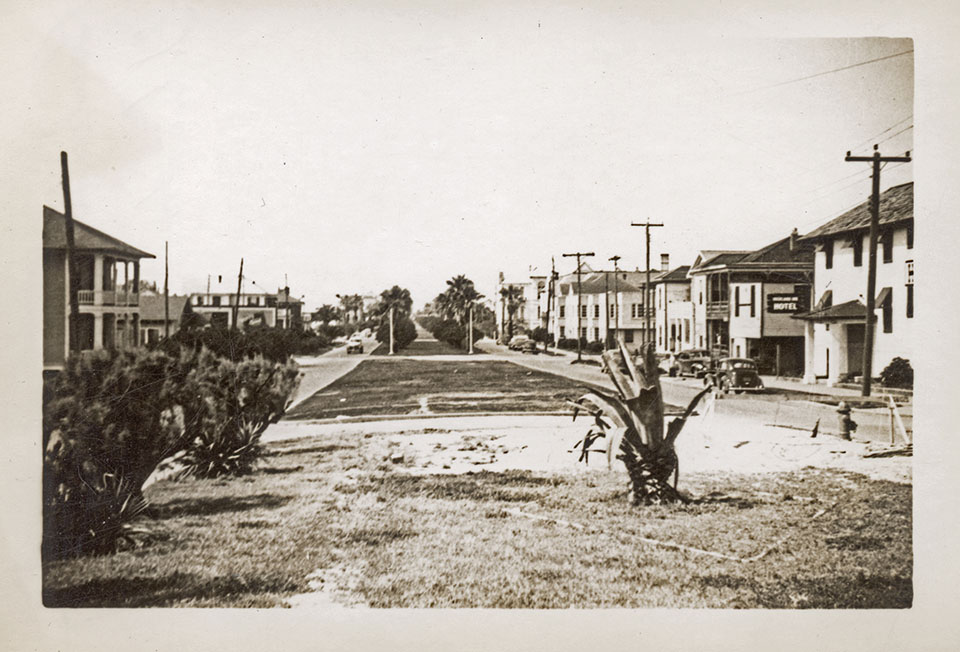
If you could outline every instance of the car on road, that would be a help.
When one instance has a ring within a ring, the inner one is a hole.
[[[682,351],[676,355],[674,360],[668,371],[670,376],[692,376],[696,378],[702,378],[712,366],[712,358],[709,350],[705,349],[689,349],[691,350]]]
[[[519,335],[512,338],[508,344],[508,348],[523,353],[538,353],[537,345],[535,341],[526,336]]]
[[[354,353],[363,353],[364,351],[363,342],[361,338],[357,336],[353,336],[347,341],[347,345],[346,350],[347,354]]]
[[[715,368],[704,376],[704,385],[714,384],[722,393],[727,393],[731,390],[738,394],[746,391],[761,392],[765,389],[759,374],[756,362],[748,358],[727,358],[720,359]]]

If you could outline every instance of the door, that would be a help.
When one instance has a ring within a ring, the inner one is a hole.
[[[846,325],[847,337],[847,373],[858,374],[862,373],[862,368],[865,338],[865,324],[850,324]]]

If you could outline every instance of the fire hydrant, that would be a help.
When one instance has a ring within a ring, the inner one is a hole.
[[[850,416],[851,410],[844,400],[838,404],[837,412],[839,416],[839,427],[842,438],[849,441],[851,440],[851,433],[855,432],[857,428],[857,424]]]

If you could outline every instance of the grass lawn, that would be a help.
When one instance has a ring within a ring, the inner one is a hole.
[[[505,361],[448,361],[393,359],[387,360],[367,359],[352,371],[298,405],[286,415],[285,419],[312,419],[362,415],[426,413],[525,411],[562,411],[568,409],[564,399],[574,399],[583,394],[584,385],[560,376],[528,369]]]
[[[43,597],[46,606],[280,606],[287,597],[309,591],[309,575],[333,602],[381,607],[483,607],[506,608],[622,607],[906,608],[912,604],[911,486],[816,469],[772,475],[691,474],[681,477],[681,488],[698,498],[689,505],[634,509],[627,504],[623,474],[593,471],[576,475],[541,475],[524,472],[424,475],[384,460],[382,435],[366,433],[271,443],[261,469],[247,478],[159,483],[147,489],[156,539],[137,549],[108,556],[47,563],[43,568]],[[758,561],[740,562],[644,543],[640,536],[746,558],[776,545]]]
[[[436,340],[430,340],[416,339],[405,348],[397,352],[397,355],[408,356],[456,355],[463,355],[468,352],[453,346],[447,343]],[[386,344],[381,343],[377,347],[371,354],[373,356],[387,356],[389,350]],[[483,355],[483,352],[475,348],[475,355]]]

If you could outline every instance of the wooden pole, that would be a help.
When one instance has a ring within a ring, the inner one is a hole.
[[[577,362],[582,362],[582,308],[581,275],[582,271],[581,266],[581,257],[591,257],[595,255],[594,253],[575,252],[562,254],[565,257],[576,257],[577,265],[577,331],[576,335],[577,343]]]
[[[68,352],[79,352],[80,346],[77,330],[79,322],[79,308],[78,304],[79,276],[76,265],[74,228],[68,166],[68,157],[66,151],[61,151],[61,161],[62,181],[64,197],[66,240],[66,252],[68,277],[68,296],[69,306],[68,329]]]
[[[644,289],[644,329],[643,342],[645,345],[650,334],[650,315],[651,309],[649,303],[650,273],[650,227],[664,227],[663,223],[651,223],[648,218],[645,223],[632,223],[631,226],[645,227],[646,243],[646,255],[645,259],[646,269],[646,279]]]
[[[844,161],[851,162],[870,162],[873,168],[872,178],[871,213],[869,233],[869,255],[867,293],[866,298],[865,339],[864,343],[862,369],[863,377],[862,396],[870,396],[871,390],[872,362],[873,355],[874,335],[876,276],[876,255],[879,226],[880,180],[881,163],[890,162],[908,162],[912,161],[909,151],[902,157],[882,157],[875,143],[873,155],[868,157],[854,156],[848,151]]]
[[[168,281],[169,274],[168,251],[168,241],[165,241],[165,264],[164,287],[164,307],[165,311],[164,330],[164,334],[165,338],[169,338],[170,333],[169,322],[169,294]]]
[[[473,303],[471,302],[468,308],[469,314],[468,343],[468,351],[471,356],[474,352],[473,347]]]
[[[394,347],[394,320],[395,306],[391,306],[389,316],[389,355],[394,355],[395,352]]]
[[[240,268],[238,276],[238,284],[235,302],[233,309],[233,328],[238,330],[239,309],[242,286],[242,282],[243,258],[241,258],[240,264]]]

